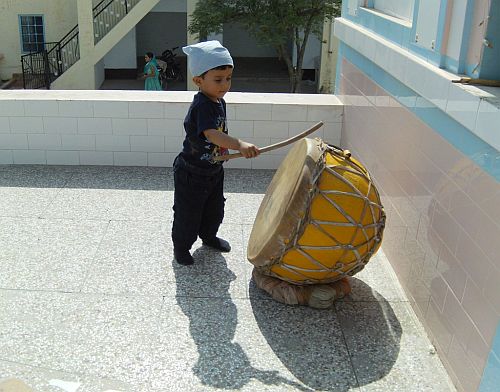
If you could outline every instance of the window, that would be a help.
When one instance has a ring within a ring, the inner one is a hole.
[[[44,33],[43,16],[39,15],[19,15],[19,24],[21,39],[21,46],[22,52],[36,52],[44,50]]]
[[[415,0],[373,0],[368,2],[371,7],[394,17],[406,20],[411,22],[413,18],[413,14],[414,4]]]

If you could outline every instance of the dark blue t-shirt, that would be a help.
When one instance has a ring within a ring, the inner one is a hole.
[[[226,123],[226,103],[222,98],[216,103],[200,92],[195,95],[184,121],[184,127],[186,134],[181,155],[190,164],[203,168],[215,168],[215,165],[221,165],[223,161],[212,161],[213,156],[225,155],[229,152],[227,149],[216,145],[210,142],[203,133],[205,130],[212,129],[228,134]]]

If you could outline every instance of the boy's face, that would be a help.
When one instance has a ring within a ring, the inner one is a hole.
[[[231,85],[231,81],[233,70],[230,66],[228,68],[221,70],[214,69],[207,72],[203,77],[197,76],[193,78],[194,83],[199,87],[201,91],[211,99],[215,101],[223,97],[229,90]]]

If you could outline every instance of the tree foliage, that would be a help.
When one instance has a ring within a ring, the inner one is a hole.
[[[302,78],[302,64],[307,43],[311,34],[315,34],[321,37],[322,29],[325,18],[332,18],[340,14],[341,0],[199,0],[193,14],[193,18],[188,28],[191,34],[197,35],[199,39],[203,39],[212,33],[221,33],[225,22],[239,24],[253,36],[261,45],[269,45],[275,48],[280,58],[284,60],[287,66],[291,84],[291,92],[298,92],[300,88],[300,82]],[[293,52],[289,44],[295,45],[297,56],[293,63]]]

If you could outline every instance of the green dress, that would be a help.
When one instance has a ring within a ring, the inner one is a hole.
[[[148,75],[148,77],[145,80],[145,90],[154,91],[160,90],[161,92],[162,88],[159,79],[159,72],[156,65],[157,64],[155,59],[154,58],[151,60],[145,65],[144,70],[144,74]],[[154,74],[152,73],[155,72],[155,76],[150,78],[149,74],[150,75]]]

